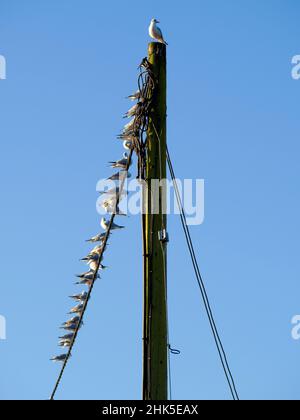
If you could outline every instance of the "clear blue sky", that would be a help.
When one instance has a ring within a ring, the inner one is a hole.
[[[0,53],[7,59],[7,81],[0,80],[1,147],[0,160],[1,197],[0,240],[1,269],[0,312],[7,320],[7,341],[0,341],[0,399],[48,399],[60,368],[48,361],[59,350],[56,345],[58,328],[70,306],[67,296],[76,290],[73,275],[85,268],[77,261],[88,251],[84,240],[99,230],[99,218],[95,209],[97,180],[111,173],[106,163],[121,154],[120,144],[113,138],[122,126],[122,115],[129,105],[123,98],[136,88],[137,65],[146,54],[148,39],[147,27],[152,16],[158,18],[168,43],[168,140],[178,178],[205,178],[206,188],[205,223],[191,229],[203,275],[241,397],[245,399],[298,399],[300,395],[300,343],[291,339],[291,317],[300,312],[299,211],[300,203],[299,180],[299,116],[300,82],[291,79],[291,58],[300,52],[300,3],[296,0],[189,0],[185,2],[161,1],[142,2],[138,1],[54,0],[0,0]],[[76,346],[57,395],[61,399],[139,399],[141,395],[142,272],[139,217],[132,217],[125,221],[127,229],[114,235],[104,262],[111,267],[96,285]],[[186,250],[178,217],[170,217],[169,286],[171,343],[183,353],[172,357],[173,399],[230,399]]]

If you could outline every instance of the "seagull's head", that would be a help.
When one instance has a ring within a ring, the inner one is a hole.
[[[156,19],[154,17],[151,21],[151,23],[156,24],[161,22]]]

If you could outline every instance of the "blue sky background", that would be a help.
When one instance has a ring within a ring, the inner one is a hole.
[[[299,2],[295,0],[222,0],[174,2],[169,0],[161,2],[74,0],[0,0],[0,51],[7,59],[7,80],[0,82],[0,173],[1,185],[0,252],[1,260],[0,313],[7,318],[7,341],[0,341],[0,399],[48,399],[60,368],[48,361],[59,350],[56,346],[58,328],[70,306],[68,295],[78,290],[73,284],[75,274],[85,268],[78,261],[88,250],[83,240],[99,231],[99,218],[95,209],[97,180],[111,174],[106,162],[122,155],[122,147],[114,138],[124,124],[121,118],[128,105],[124,98],[136,88],[137,64],[146,54],[148,39],[147,27],[152,16],[159,18],[168,43],[168,140],[177,176],[181,178],[204,178],[206,184],[205,223],[191,229],[204,278],[241,398],[246,399],[300,399],[300,343],[291,339],[291,317],[300,313],[299,206],[299,116],[300,82],[291,78],[291,58],[300,52]],[[114,234],[104,262],[111,267],[96,285],[76,346],[57,395],[61,399],[139,399],[141,395],[142,278],[140,224],[138,216],[126,219],[126,230]],[[183,239],[179,217],[169,217],[169,287],[171,344],[183,353],[172,357],[173,399],[229,399],[230,395],[219,362]]]

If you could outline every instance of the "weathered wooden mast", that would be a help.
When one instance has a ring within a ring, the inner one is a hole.
[[[166,179],[166,112],[167,108],[166,99],[166,45],[154,42],[149,44],[148,51],[148,59],[155,78],[155,86],[153,94],[153,100],[149,115],[149,126],[147,134],[146,188],[144,192],[144,205],[146,212],[144,219],[144,301],[144,340],[143,373],[143,400],[168,400],[168,348],[167,315],[167,281],[166,250],[167,236],[166,229],[167,225],[166,206],[166,189],[160,186],[158,189],[154,187],[158,182]]]

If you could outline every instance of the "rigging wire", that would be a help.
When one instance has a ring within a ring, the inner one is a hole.
[[[167,147],[166,151],[167,157],[167,161],[175,191],[177,203],[180,210],[180,215],[183,228],[187,244],[190,254],[197,281],[202,297],[207,315],[219,356],[222,366],[233,400],[239,400],[239,396],[236,387],[234,379],[228,361],[227,356],[218,331],[206,289],[199,267],[188,225],[185,212],[181,198],[173,167],[169,152]],[[160,142],[161,140],[154,123],[152,122],[158,141]]]

